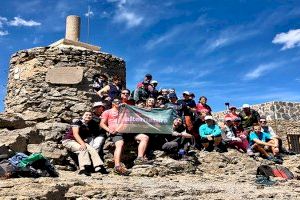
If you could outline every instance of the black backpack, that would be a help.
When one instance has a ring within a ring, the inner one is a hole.
[[[294,177],[293,173],[287,168],[282,166],[278,166],[278,165],[272,167],[267,165],[262,165],[257,168],[257,175],[261,175],[269,178],[271,176],[276,177],[280,177],[284,179],[293,179]]]

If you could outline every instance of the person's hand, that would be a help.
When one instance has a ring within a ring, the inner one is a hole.
[[[86,148],[87,148],[85,144],[82,144],[79,149],[81,151],[86,150]]]
[[[114,135],[117,134],[117,131],[113,130],[115,131],[110,130],[109,133],[110,134]]]
[[[210,141],[213,140],[212,136],[210,135],[208,137],[207,135],[207,139]]]

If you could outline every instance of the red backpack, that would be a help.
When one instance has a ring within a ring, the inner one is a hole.
[[[267,177],[272,176],[276,177],[280,177],[284,179],[293,179],[294,177],[293,173],[287,168],[282,166],[276,165],[274,166],[262,165],[257,168],[257,175],[262,175]]]

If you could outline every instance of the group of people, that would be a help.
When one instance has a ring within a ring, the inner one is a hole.
[[[137,157],[134,161],[134,165],[145,164],[150,164],[153,162],[149,158],[149,150],[155,148],[151,145],[151,140],[158,140],[154,143],[160,143],[157,141],[163,141],[160,148],[168,154],[175,155],[179,159],[187,156],[191,147],[201,149],[208,152],[212,151],[225,152],[228,148],[235,148],[240,151],[247,153],[251,156],[256,152],[260,153],[264,157],[277,163],[283,163],[279,156],[285,150],[282,146],[281,140],[267,123],[266,118],[260,115],[247,104],[242,105],[242,110],[239,114],[236,107],[230,107],[222,123],[216,121],[212,115],[212,109],[207,103],[207,99],[204,95],[200,97],[198,103],[195,102],[195,95],[185,90],[179,100],[175,89],[157,89],[158,82],[152,79],[151,74],[146,74],[143,81],[139,82],[133,91],[120,87],[121,79],[115,75],[110,83],[105,75],[100,75],[94,76],[94,81],[93,88],[95,92],[99,97],[99,101],[94,103],[91,111],[86,111],[83,115],[81,119],[74,120],[70,128],[63,139],[62,144],[69,150],[78,154],[79,168],[79,173],[88,175],[92,172],[108,173],[103,164],[103,145],[106,139],[110,140],[115,144],[114,157],[114,172],[121,175],[128,175],[130,172],[122,162],[121,158],[126,141],[130,140],[134,140],[138,142],[137,153]],[[176,114],[173,123],[173,132],[155,137],[150,133],[122,134],[117,131],[119,113],[119,109],[121,104],[126,104],[149,110],[154,108],[169,109],[173,109]]]

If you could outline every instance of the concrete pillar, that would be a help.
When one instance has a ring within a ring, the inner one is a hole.
[[[66,17],[66,33],[65,38],[69,40],[75,41],[79,41],[80,37],[80,18],[79,16],[71,15]]]

